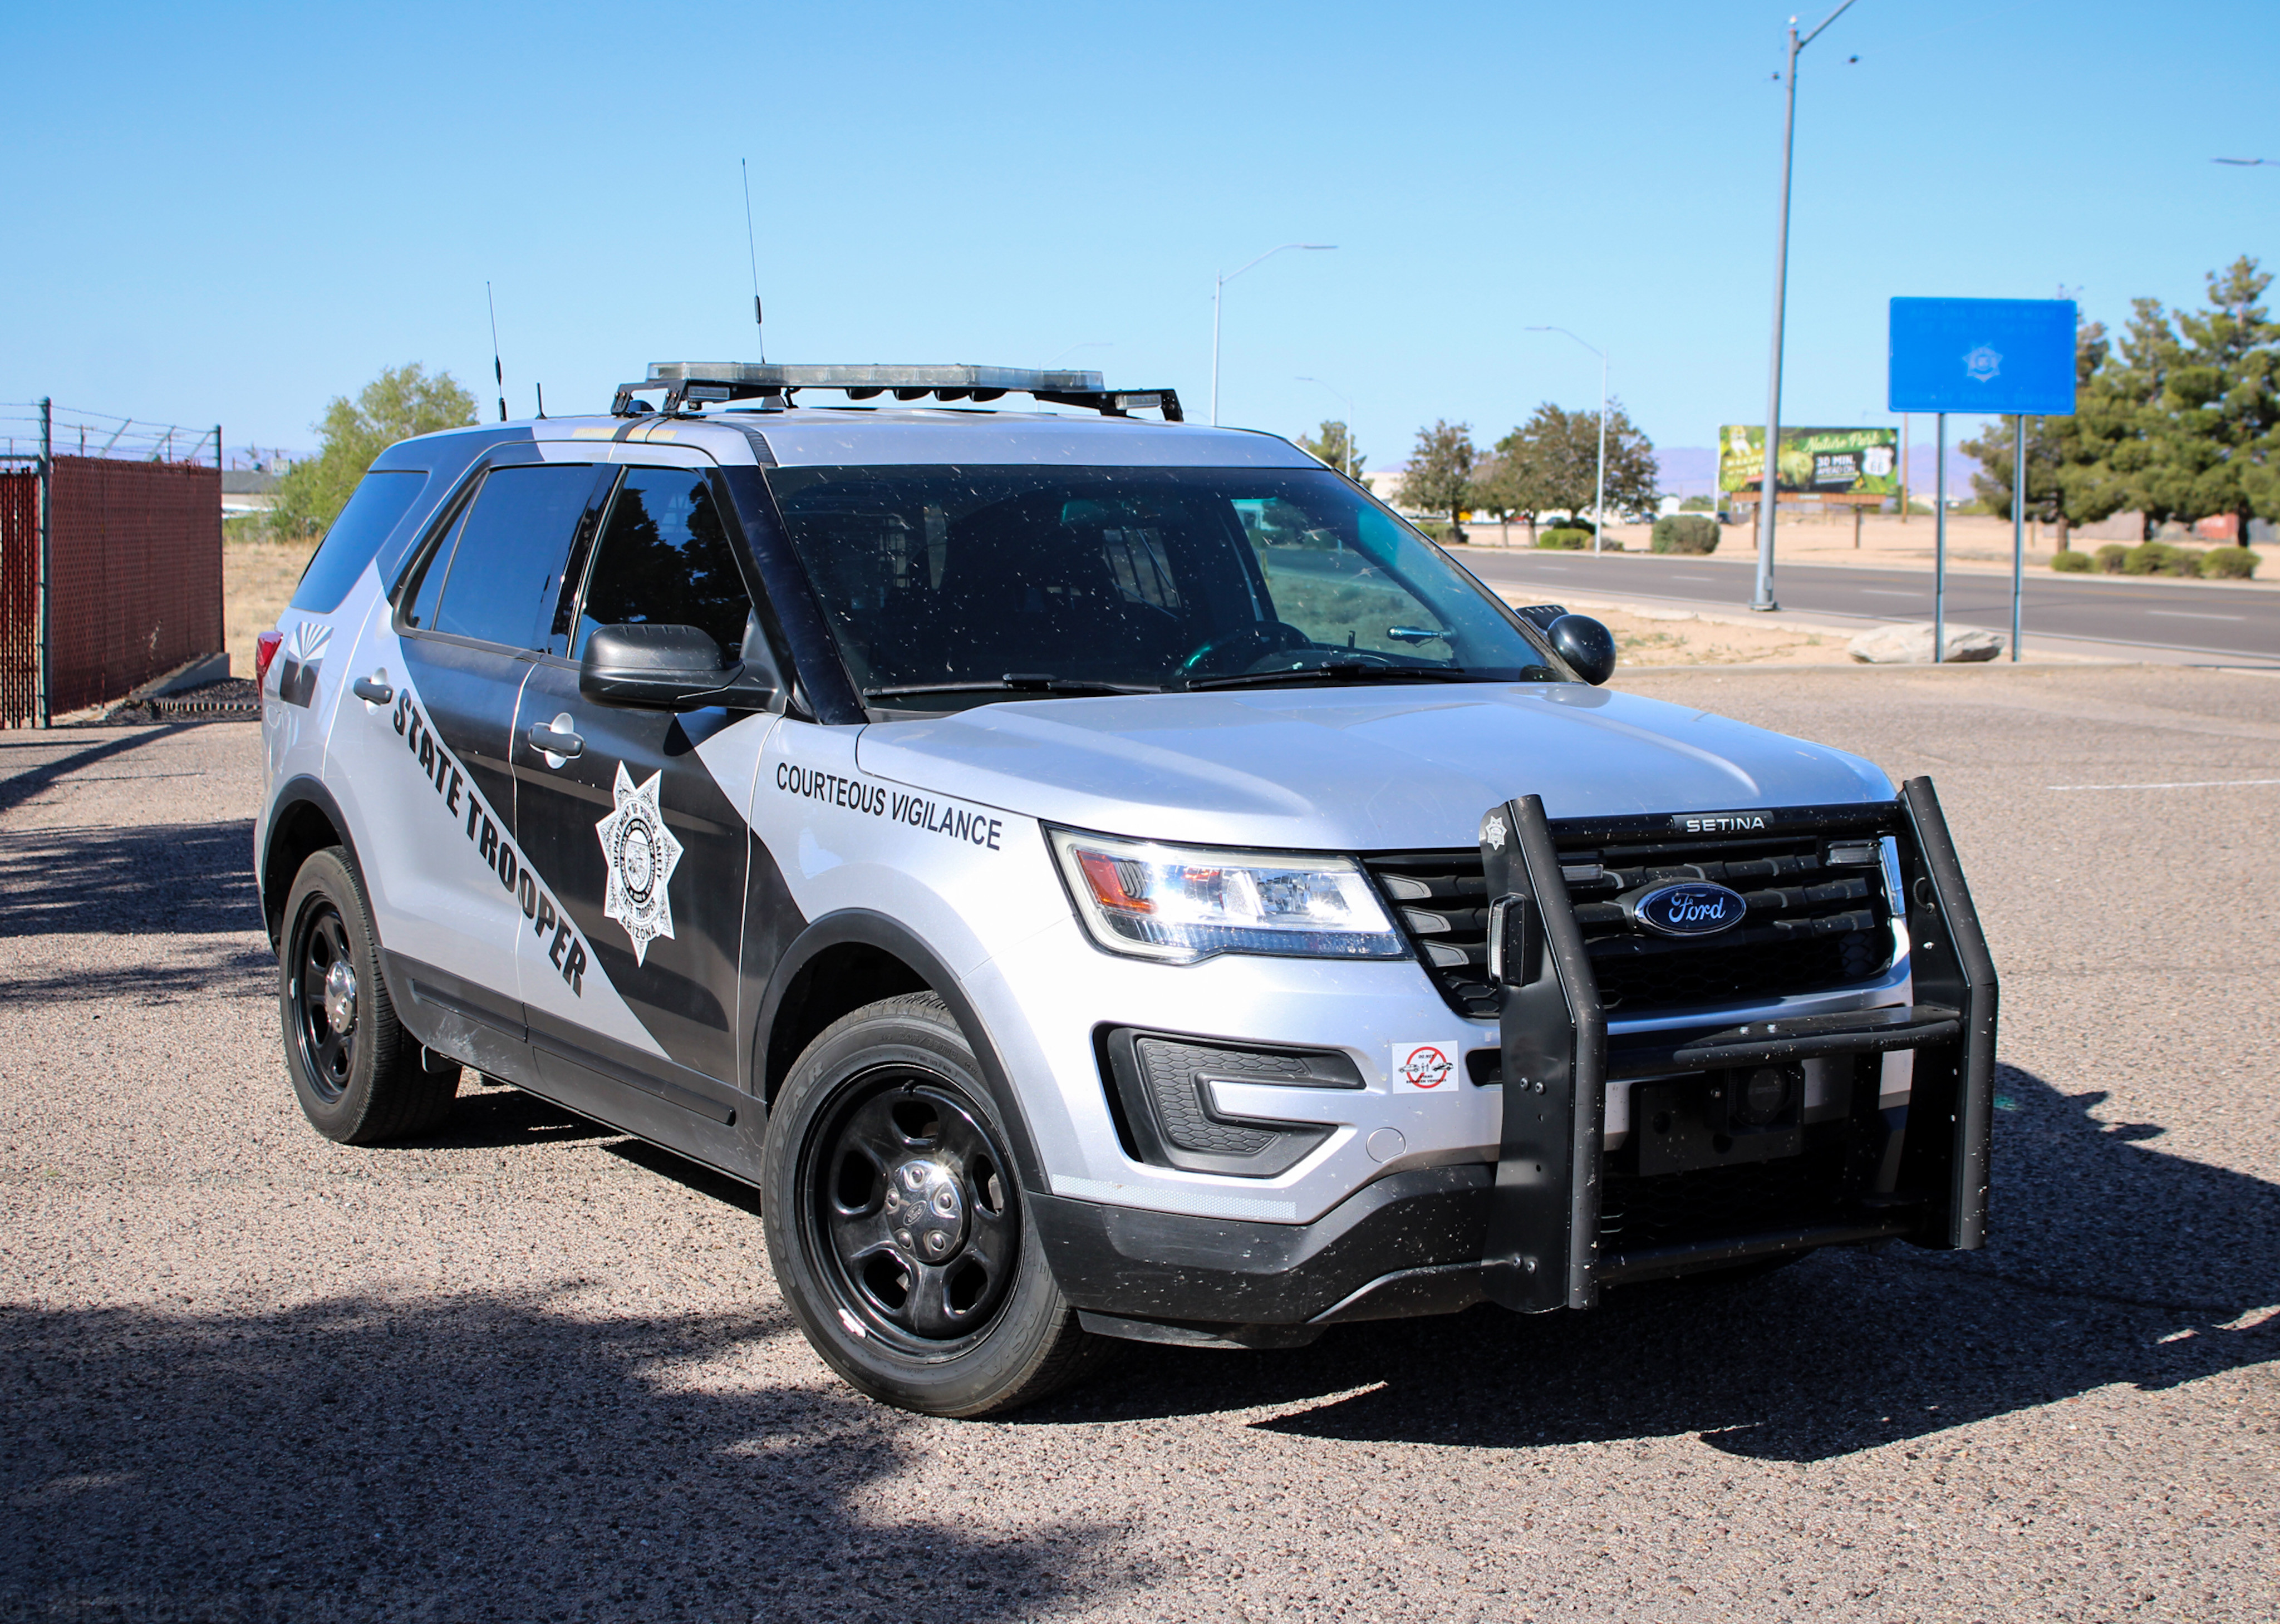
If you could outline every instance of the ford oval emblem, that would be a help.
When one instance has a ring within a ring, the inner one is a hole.
[[[1646,928],[1668,936],[1702,936],[1723,931],[1739,923],[1748,909],[1745,897],[1722,885],[1698,881],[1663,884],[1637,896],[1631,903],[1632,916]]]

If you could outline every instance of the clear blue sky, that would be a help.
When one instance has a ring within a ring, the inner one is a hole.
[[[1292,434],[1346,409],[1314,376],[1347,393],[1373,466],[1400,461],[1417,427],[1444,416],[1492,439],[1543,399],[1594,401],[1597,361],[1537,323],[1563,324],[1614,353],[1613,388],[1660,445],[1710,445],[1718,423],[1762,414],[1782,96],[1780,4],[936,5],[683,1],[632,5],[45,6],[12,14],[0,142],[11,172],[0,396],[226,427],[229,443],[307,447],[326,399],[403,360],[450,368],[492,408],[483,281],[495,283],[512,412],[528,415],[536,379],[555,412],[605,408],[611,387],[656,358],[749,358],[754,349],[737,158],[750,156],[774,360],[959,360],[1096,366],[1121,385],[1174,384],[1198,418],[1208,404],[1212,276],[1282,241],[1334,242],[1336,253],[1282,254],[1229,285],[1224,358],[1225,419]],[[2197,303],[2205,273],[2244,252],[2280,262],[2280,170],[2217,166],[2215,156],[2280,158],[2269,91],[2280,12],[2268,0],[2165,4],[1860,0],[1806,55],[1800,96],[1786,420],[1883,422],[1884,301],[1894,294],[2080,297],[2089,314],[2117,326],[2134,295]]]

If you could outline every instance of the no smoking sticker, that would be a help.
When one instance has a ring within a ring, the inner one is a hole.
[[[1398,1043],[1392,1045],[1392,1086],[1395,1092],[1455,1093],[1457,1045],[1452,1042],[1429,1043]]]

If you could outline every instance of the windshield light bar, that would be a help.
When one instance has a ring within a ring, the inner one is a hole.
[[[1169,389],[1137,391],[1106,389],[1098,372],[1063,369],[1030,369],[955,364],[926,366],[813,366],[724,362],[651,363],[644,381],[619,386],[612,406],[613,415],[634,415],[651,409],[634,397],[640,392],[665,390],[665,412],[681,412],[685,403],[759,399],[789,406],[793,393],[803,389],[842,390],[857,401],[891,392],[897,400],[991,401],[1009,393],[1027,394],[1042,402],[1082,407],[1116,417],[1138,410],[1155,410],[1167,421],[1183,420],[1176,393]]]

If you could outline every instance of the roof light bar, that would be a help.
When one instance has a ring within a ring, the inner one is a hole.
[[[1140,391],[1108,390],[1099,372],[957,365],[921,366],[796,366],[759,363],[651,363],[645,381],[619,386],[612,409],[614,415],[633,415],[652,409],[634,398],[637,393],[664,390],[666,413],[680,412],[686,404],[762,398],[788,405],[794,392],[803,389],[842,390],[857,401],[890,392],[897,401],[991,401],[1009,393],[1028,394],[1040,402],[1081,407],[1122,417],[1136,410],[1157,410],[1167,422],[1184,420],[1175,391],[1168,389]]]

